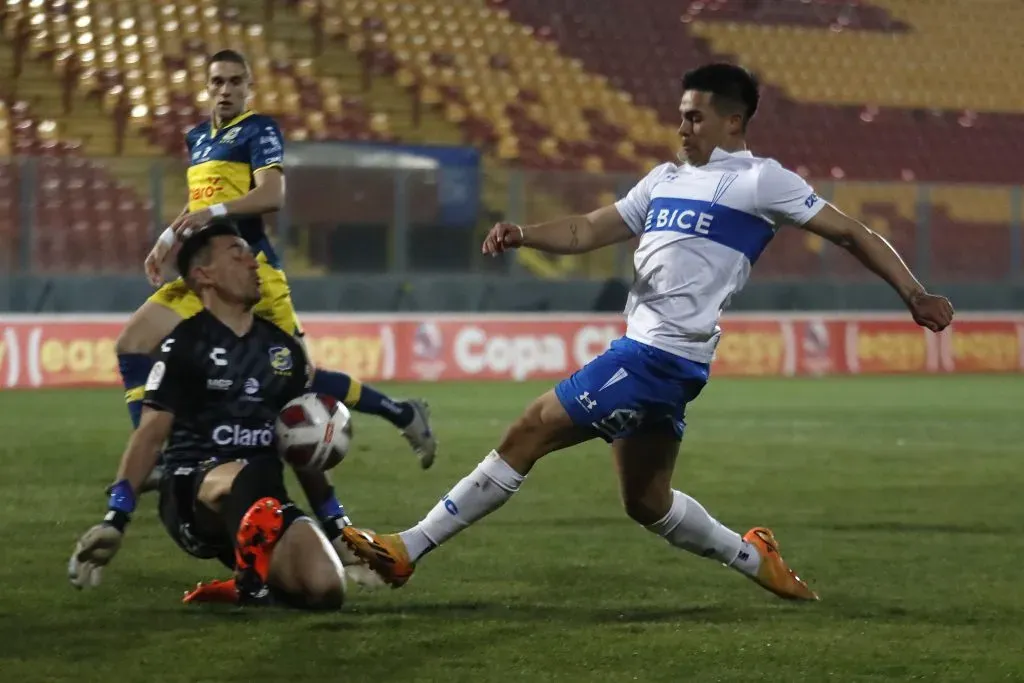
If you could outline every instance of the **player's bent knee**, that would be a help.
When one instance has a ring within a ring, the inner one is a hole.
[[[344,580],[335,572],[319,572],[316,576],[308,577],[305,583],[303,592],[306,604],[310,609],[329,610],[342,608],[345,598]]]
[[[281,586],[301,597],[302,604],[311,609],[338,609],[344,604],[345,593],[344,570],[336,554],[320,529],[307,517],[294,523],[282,538],[277,551],[287,553],[288,557],[282,563],[276,577]]]

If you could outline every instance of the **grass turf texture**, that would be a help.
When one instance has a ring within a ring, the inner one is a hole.
[[[267,680],[547,681],[551,680],[740,681],[1022,680],[1024,652],[1019,646],[1024,594],[1018,583],[1024,548],[1020,527],[1024,383],[1013,376],[804,380],[715,380],[692,407],[675,483],[740,533],[756,523],[774,527],[788,561],[823,595],[818,605],[787,605],[721,565],[673,549],[623,515],[607,449],[600,441],[548,457],[506,507],[427,558],[409,585],[400,590],[352,591],[341,614],[182,606],[178,598],[197,581],[226,575],[218,564],[190,559],[175,547],[155,519],[155,497],[148,494],[99,590],[77,593],[65,580],[66,562],[76,536],[101,518],[104,495],[128,433],[119,391],[0,392],[0,549],[0,670],[9,681],[236,681]],[[356,415],[354,450],[334,475],[342,499],[357,524],[390,531],[412,524],[498,441],[506,424],[547,384],[387,386],[396,395],[424,395],[431,401],[443,450],[434,468],[424,474],[395,431],[379,419]]]

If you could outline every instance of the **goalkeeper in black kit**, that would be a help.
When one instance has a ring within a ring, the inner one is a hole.
[[[78,589],[99,585],[102,571],[118,552],[143,482],[156,463],[162,446],[168,474],[160,484],[159,516],[169,534],[182,550],[200,559],[217,559],[234,571],[234,579],[202,585],[186,595],[185,602],[281,603],[308,609],[337,609],[345,597],[345,570],[333,542],[348,521],[324,472],[297,472],[301,484],[321,523],[314,522],[289,497],[284,484],[284,467],[275,447],[274,422],[285,403],[307,392],[313,374],[302,346],[294,337],[251,312],[261,295],[256,258],[232,222],[220,218],[187,239],[177,257],[178,269],[188,285],[202,299],[203,311],[179,324],[163,342],[147,382],[141,423],[129,441],[110,493],[105,519],[82,534],[69,563],[69,579]]]

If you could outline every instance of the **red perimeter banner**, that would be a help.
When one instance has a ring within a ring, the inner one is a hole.
[[[619,315],[342,315],[316,314],[303,317],[312,358],[318,365],[346,371],[366,381],[409,381],[561,379],[602,352],[612,340],[624,334],[625,324]],[[901,315],[729,315],[722,322],[723,332],[712,370],[713,376],[762,376],[982,372],[1019,372],[1024,370],[1024,314],[961,316],[950,329],[936,336]],[[79,386],[115,386],[120,385],[114,343],[127,317],[78,315],[40,316],[0,316],[0,388]]]

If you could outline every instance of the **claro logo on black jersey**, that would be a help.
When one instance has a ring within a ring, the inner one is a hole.
[[[222,446],[267,447],[273,445],[274,434],[271,428],[255,429],[248,429],[233,425],[220,425],[213,430],[212,437],[215,444]]]

